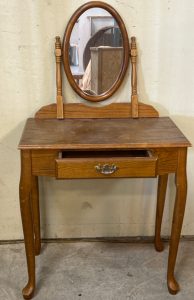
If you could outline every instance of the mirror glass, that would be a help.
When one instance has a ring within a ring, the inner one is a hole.
[[[120,29],[116,21],[110,13],[106,10],[101,8],[96,7],[87,10],[78,18],[72,30],[69,42],[69,63],[72,75],[76,83],[84,93],[92,96],[96,96],[105,93],[113,86],[117,79],[123,64],[123,41]]]

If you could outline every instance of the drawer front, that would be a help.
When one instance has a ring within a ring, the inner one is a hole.
[[[150,157],[116,157],[110,158],[106,157],[98,158],[62,158],[56,159],[56,179],[91,178],[116,178],[139,177],[157,177],[157,157]]]

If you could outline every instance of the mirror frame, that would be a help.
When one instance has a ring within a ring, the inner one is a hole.
[[[105,100],[114,94],[121,84],[122,82],[128,67],[129,59],[130,52],[128,35],[125,26],[121,17],[113,7],[106,3],[99,1],[93,1],[85,4],[78,8],[72,16],[67,25],[64,35],[62,48],[62,52],[63,64],[65,69],[66,75],[71,86],[78,95],[84,99],[88,101],[97,102],[103,101]],[[68,54],[69,42],[72,30],[75,24],[75,23],[82,13],[89,9],[95,7],[102,8],[106,10],[113,16],[117,23],[120,29],[122,35],[123,43],[123,61],[120,72],[113,86],[106,92],[100,95],[96,96],[92,96],[84,92],[79,87],[76,83],[72,75],[69,63],[69,58]]]

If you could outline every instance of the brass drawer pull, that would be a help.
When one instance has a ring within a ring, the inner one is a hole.
[[[117,170],[119,170],[119,167],[114,165],[113,163],[112,168],[107,164],[106,164],[102,167],[101,168],[101,164],[97,165],[99,166],[95,166],[95,170],[96,170],[103,174],[111,174],[115,172]]]

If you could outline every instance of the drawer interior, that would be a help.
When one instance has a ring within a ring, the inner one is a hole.
[[[150,150],[122,150],[118,151],[63,151],[59,152],[59,158],[83,158],[92,157],[96,158],[101,157],[142,157],[152,157],[152,155]]]

